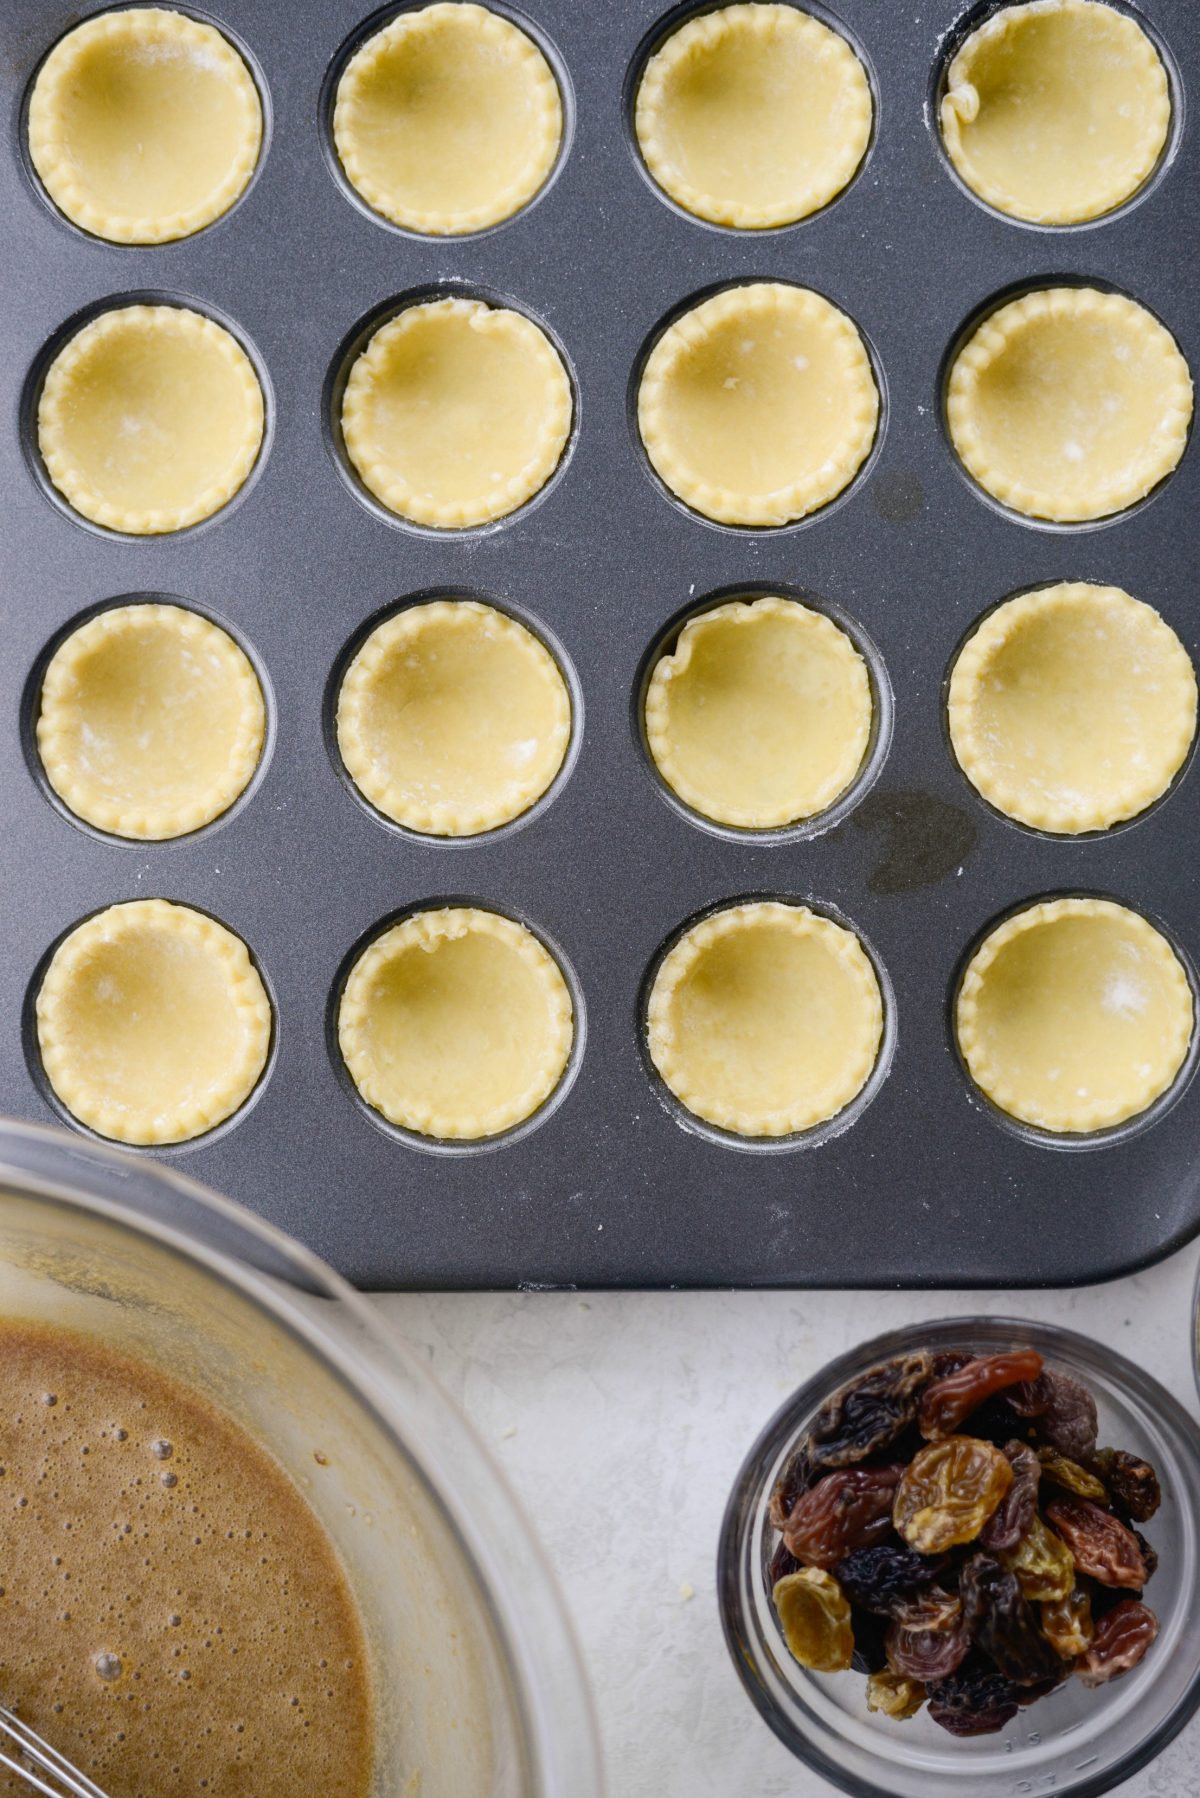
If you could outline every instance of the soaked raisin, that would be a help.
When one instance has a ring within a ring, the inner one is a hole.
[[[1032,1686],[1057,1677],[1059,1670],[1054,1650],[1042,1635],[1015,1575],[990,1556],[978,1553],[963,1566],[960,1582],[964,1625],[971,1640],[990,1658],[999,1672],[1018,1686]]]
[[[918,1421],[922,1434],[931,1440],[940,1440],[956,1433],[963,1421],[987,1399],[1003,1389],[1036,1379],[1042,1369],[1042,1358],[1035,1350],[1029,1349],[983,1357],[971,1361],[957,1371],[927,1386],[921,1395],[918,1411]]]
[[[895,1490],[903,1469],[895,1466],[875,1469],[854,1468],[838,1470],[824,1477],[795,1503],[783,1527],[783,1542],[800,1562],[830,1570],[852,1550],[882,1543],[892,1532],[891,1516]]]
[[[1108,1494],[1102,1481],[1095,1474],[1049,1447],[1038,1450],[1038,1457],[1045,1481],[1072,1495],[1088,1499],[1104,1505],[1108,1504]]]
[[[813,1465],[821,1469],[842,1467],[858,1463],[890,1446],[915,1417],[919,1391],[928,1381],[933,1361],[928,1353],[918,1352],[878,1365],[839,1389],[821,1408],[813,1423],[805,1447]]]
[[[1127,1520],[1144,1523],[1154,1516],[1161,1502],[1161,1490],[1155,1470],[1149,1463],[1121,1450],[1104,1449],[1095,1454],[1094,1465],[1105,1483],[1112,1509]]]
[[[1025,1598],[1036,1602],[1050,1602],[1066,1597],[1075,1583],[1075,1560],[1065,1542],[1047,1527],[1036,1512],[1026,1533],[1013,1550],[996,1551],[996,1557],[1003,1567],[1014,1575]]]
[[[805,1568],[798,1572],[785,1576],[773,1589],[772,1597],[789,1651],[801,1665],[820,1672],[842,1671],[851,1667],[854,1648],[850,1607],[833,1576],[821,1569]]]
[[[1086,1499],[1056,1499],[1046,1507],[1046,1517],[1070,1549],[1079,1570],[1107,1586],[1141,1590],[1149,1576],[1141,1549],[1132,1532],[1114,1516]]]
[[[1000,1674],[990,1669],[980,1658],[947,1678],[930,1685],[927,1692],[929,1717],[954,1736],[970,1736],[998,1732],[1018,1713],[1017,1688]]]
[[[866,1701],[868,1711],[881,1713],[896,1720],[905,1720],[916,1714],[925,1702],[925,1689],[922,1683],[907,1676],[888,1670],[870,1675],[867,1682]]]
[[[1040,1625],[1043,1633],[1058,1655],[1065,1660],[1072,1660],[1087,1650],[1093,1638],[1094,1631],[1090,1595],[1086,1587],[1076,1585],[1064,1598],[1044,1603],[1040,1606]]]
[[[1147,1606],[1133,1599],[1124,1599],[1111,1610],[1096,1627],[1092,1642],[1077,1664],[1076,1670],[1082,1682],[1089,1687],[1098,1686],[1120,1676],[1139,1664],[1157,1636],[1158,1624],[1155,1615]]]
[[[934,1554],[974,1539],[1006,1494],[1013,1480],[1013,1468],[1002,1452],[989,1444],[967,1436],[952,1436],[924,1448],[905,1471],[896,1490],[893,1518],[898,1533],[919,1553]]]
[[[924,1588],[933,1584],[945,1564],[944,1557],[924,1557],[907,1548],[884,1545],[855,1550],[833,1569],[847,1596],[857,1605],[885,1616],[894,1616],[896,1605],[908,1601]]]
[[[1020,1539],[1028,1530],[1036,1509],[1042,1466],[1032,1449],[1016,1440],[1005,1442],[1003,1451],[1013,1470],[1013,1481],[996,1510],[980,1531],[980,1544],[991,1552],[1015,1548]]]
[[[971,1641],[961,1620],[958,1626],[949,1630],[909,1629],[898,1623],[889,1624],[885,1640],[888,1665],[893,1672],[925,1682],[946,1677],[958,1668],[969,1651]]]
[[[1082,1465],[1091,1462],[1095,1452],[1098,1426],[1096,1405],[1092,1394],[1072,1376],[1050,1369],[1044,1369],[1036,1380],[1013,1387],[1006,1392],[1006,1402],[1021,1416],[1037,1420],[1037,1431],[1042,1443]]]

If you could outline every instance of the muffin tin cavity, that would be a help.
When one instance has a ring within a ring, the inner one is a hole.
[[[564,148],[564,106],[556,73],[526,22],[467,0],[402,9],[342,49],[327,84],[329,145],[340,179],[376,219],[412,233],[445,238],[481,232],[516,216],[544,189]]]
[[[658,29],[635,63],[632,82],[632,130],[638,154],[657,190],[687,213],[707,223],[743,231],[777,228],[797,223],[833,203],[860,171],[873,136],[874,102],[869,78],[859,55],[839,30],[793,4],[759,0],[737,0],[732,4],[691,11]]]

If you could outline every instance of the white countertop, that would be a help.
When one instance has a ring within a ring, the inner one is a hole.
[[[1190,1307],[1198,1253],[1192,1247],[1146,1274],[1105,1287],[1036,1293],[674,1293],[381,1295],[378,1308],[427,1354],[435,1374],[467,1411],[518,1489],[556,1568],[581,1640],[600,1714],[611,1798],[816,1798],[834,1789],[793,1760],[754,1713],[738,1682],[721,1637],[715,1597],[715,1549],[724,1503],[743,1454],[783,1397],[831,1356],[884,1329],[915,1320],[985,1311],[1050,1320],[1106,1340],[1151,1371],[1194,1413],[1198,1407],[1189,1354]],[[1129,1798],[1200,1798],[1200,1718],[1144,1773],[1119,1788]]]

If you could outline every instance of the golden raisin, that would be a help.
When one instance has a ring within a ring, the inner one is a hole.
[[[1047,1528],[1036,1512],[1028,1529],[1014,1549],[996,1552],[996,1557],[1005,1568],[1015,1574],[1024,1597],[1033,1602],[1052,1602],[1064,1599],[1075,1584],[1075,1561],[1070,1549],[1056,1534]]]
[[[1040,1624],[1043,1633],[1061,1658],[1071,1660],[1086,1652],[1092,1641],[1094,1631],[1090,1596],[1086,1588],[1076,1585],[1064,1598],[1042,1603],[1040,1610]]]
[[[896,1720],[904,1720],[916,1714],[925,1702],[925,1688],[920,1682],[889,1670],[870,1675],[867,1681],[866,1700],[868,1711],[882,1713]]]
[[[773,1588],[772,1597],[790,1653],[802,1665],[818,1672],[833,1672],[849,1669],[855,1649],[850,1606],[837,1582],[829,1572],[815,1568],[806,1568],[780,1579]]]
[[[923,1554],[938,1554],[953,1546],[974,1540],[1006,1494],[1013,1480],[1013,1468],[1003,1453],[988,1442],[965,1436],[951,1436],[919,1450],[897,1486],[893,1515],[894,1526],[909,1545]]]

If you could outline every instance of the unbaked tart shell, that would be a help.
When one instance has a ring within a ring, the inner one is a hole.
[[[213,919],[186,906],[152,898],[114,905],[79,924],[54,950],[36,999],[36,1023],[42,1067],[61,1103],[81,1124],[105,1137],[133,1144],[166,1144],[192,1139],[221,1123],[244,1104],[263,1073],[270,1048],[272,1011],[263,983],[241,938]]]
[[[716,911],[687,930],[666,953],[655,975],[647,1005],[647,1045],[652,1061],[670,1091],[695,1117],[740,1136],[772,1138],[804,1131],[837,1116],[862,1091],[878,1059],[883,1030],[883,1004],[875,969],[854,932],[797,904],[755,900]]]
[[[638,427],[649,460],[667,487],[691,509],[719,523],[774,528],[791,523],[829,503],[852,481],[872,449],[879,417],[879,396],[869,355],[854,323],[832,303],[811,290],[776,282],[754,282],[723,290],[689,309],[665,330],[647,356],[638,394]]]
[[[1117,588],[1080,583],[1062,583],[1008,600],[985,617],[960,651],[948,687],[948,720],[955,753],[964,773],[983,797],[1002,812],[1033,828],[1064,834],[1101,830],[1140,814],[1167,790],[1188,755],[1196,731],[1197,685],[1191,660],[1175,633],[1153,608]]]
[[[870,140],[873,112],[870,84],[860,61],[842,35],[792,5],[753,0],[696,15],[674,31],[649,59],[639,84],[635,108],[635,131],[646,166],[659,186],[685,210],[709,222],[739,229],[773,228],[796,222],[823,208],[843,190],[861,164]]]
[[[1043,225],[1071,225],[1100,217],[1130,200],[1153,172],[1171,131],[1170,84],[1156,47],[1134,19],[1099,0],[1030,0],[1003,6],[971,33],[951,61],[940,112],[943,139],[951,162],[967,186],[985,203],[1015,218]]]
[[[955,1007],[958,1043],[971,1078],[993,1103],[1017,1120],[1058,1134],[1085,1134],[1117,1125],[1145,1111],[1171,1087],[1186,1058],[1194,1028],[1194,1002],[1188,976],[1168,940],[1141,915],[1113,901],[1090,898],[1063,898],[1037,903],[997,925],[974,953],[964,976]]]
[[[245,653],[222,628],[188,609],[170,604],[140,603],[107,608],[72,631],[52,656],[43,679],[36,730],[39,754],[50,785],[73,813],[98,829],[132,839],[161,840],[194,832],[224,813],[245,789],[259,761],[265,734],[265,707],[259,681]]]
[[[541,50],[513,22],[481,6],[458,1],[403,12],[363,44],[346,66],[339,82],[333,120],[334,141],[349,182],[375,211],[401,228],[430,235],[453,235],[483,230],[514,215],[536,195],[554,168],[562,137],[562,107],[557,82]]]
[[[524,813],[546,792],[562,766],[571,733],[571,701],[556,660],[532,632],[510,616],[478,601],[443,599],[409,606],[375,628],[349,665],[337,702],[337,737],[343,764],[365,799],[399,825],[432,835],[465,837],[499,827]]]
[[[228,330],[202,314],[180,306],[139,304],[106,310],[74,334],[56,354],[46,373],[38,405],[37,428],[41,456],[52,483],[76,512],[106,529],[138,535],[169,533],[201,522],[230,502],[249,476],[262,446],[265,410],[262,390],[249,356]]]
[[[257,164],[262,140],[262,108],[258,91],[242,57],[215,27],[166,8],[133,6],[89,18],[62,37],[43,62],[30,97],[28,120],[30,158],[48,194],[67,219],[94,235],[115,243],[152,245],[189,236],[223,216],[243,192]]]
[[[567,1068],[575,1034],[570,989],[555,959],[531,931],[511,919],[478,907],[451,906],[417,913],[390,927],[363,952],[350,971],[338,1009],[338,1039],[346,1067],[364,1101],[397,1127],[435,1139],[473,1141],[497,1135],[529,1119],[553,1093]]]
[[[1123,295],[1082,286],[1037,290],[1000,307],[979,325],[953,363],[947,393],[947,420],[953,444],[968,472],[996,500],[1028,516],[1059,522],[1082,522],[1115,514],[1143,499],[1177,466],[1186,446],[1193,408],[1192,380],[1185,360],[1171,334],[1148,310]]]
[[[530,500],[554,474],[569,438],[573,408],[570,380],[559,353],[542,330],[524,314],[473,299],[445,298],[410,305],[376,331],[351,367],[342,404],[342,434],[348,457],[368,489],[391,511],[416,524],[443,529],[477,526],[502,518]]]
[[[743,829],[774,829],[812,817],[833,804],[854,781],[868,749],[873,711],[871,684],[864,660],[844,630],[825,615],[794,600],[771,597],[726,602],[687,621],[673,649],[656,664],[646,692],[645,719],[648,747],[661,776],[685,804],[715,822]]]

